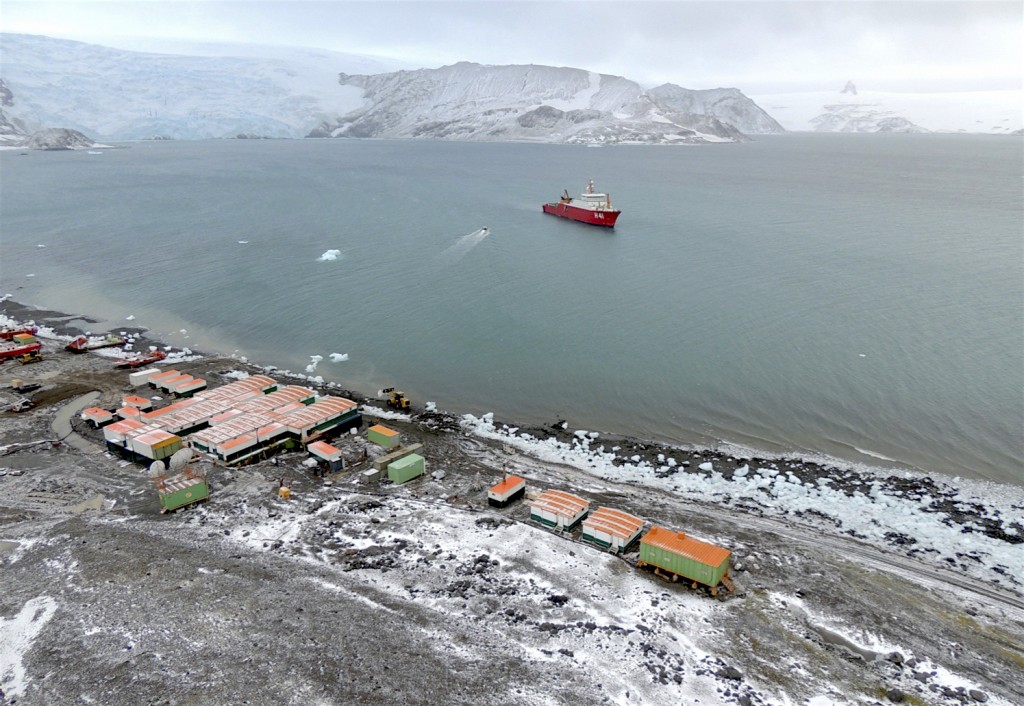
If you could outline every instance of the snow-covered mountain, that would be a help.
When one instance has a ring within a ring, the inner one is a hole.
[[[1022,129],[1022,107],[1024,103],[1024,92],[1017,90],[935,93],[893,93],[860,90],[850,81],[839,91],[778,94],[754,96],[754,100],[791,131],[846,132],[958,132],[1009,134]]]
[[[329,135],[563,142],[614,142],[683,143],[743,141],[743,131],[757,134],[781,129],[738,90],[690,91],[669,84],[649,92],[628,79],[575,69],[538,66],[483,66],[466,62],[443,68],[385,73],[387,65],[376,59],[316,50],[269,48],[261,58],[258,47],[239,48],[238,55],[216,54],[216,47],[201,46],[202,55],[140,53],[39,36],[0,33],[3,62],[0,74],[14,96],[13,105],[3,108],[12,133],[57,126],[75,129],[105,140],[156,138],[293,137]]]
[[[662,107],[682,113],[713,116],[722,121],[730,124],[746,134],[768,134],[785,132],[784,128],[772,117],[753,101],[736,88],[722,88],[703,90],[695,90],[685,89],[670,83],[652,89],[649,93]]]
[[[782,129],[736,89],[719,89],[722,100],[688,96],[715,92],[691,91],[669,84],[649,93],[629,79],[572,68],[531,65],[488,66],[462,61],[452,66],[372,75],[340,75],[340,84],[365,91],[366,105],[353,112],[322,124],[311,136],[426,138],[458,140],[525,140],[573,143],[696,143],[745,141],[746,137],[728,118],[740,119],[757,133]]]

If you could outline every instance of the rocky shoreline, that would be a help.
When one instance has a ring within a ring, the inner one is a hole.
[[[357,401],[368,419],[384,419],[411,442],[422,443],[430,466],[423,480],[403,486],[362,487],[351,472],[320,478],[299,451],[238,469],[199,462],[214,488],[210,502],[162,517],[146,469],[56,442],[54,416],[86,391],[100,391],[100,405],[114,404],[126,390],[126,371],[114,371],[110,357],[66,354],[59,337],[75,335],[86,317],[33,309],[7,300],[0,313],[19,322],[33,319],[58,338],[44,340],[44,362],[23,367],[9,361],[0,368],[0,393],[7,402],[15,375],[41,382],[28,412],[0,414],[0,558],[14,588],[0,598],[0,638],[18,636],[16,655],[0,654],[0,703],[296,703],[739,703],[1019,703],[1024,696],[1013,678],[1024,664],[1024,600],[1020,584],[1024,507],[1014,487],[982,498],[939,479],[908,473],[872,473],[796,459],[744,457],[723,451],[671,446],[571,429],[560,420],[534,428],[433,410],[399,415],[367,395],[234,360],[172,353],[175,367],[221,384],[240,374],[258,372]],[[637,571],[630,563],[533,526],[523,505],[491,511],[481,488],[507,466],[534,486],[563,488],[731,548],[737,593],[711,597]],[[75,422],[76,436],[102,450],[102,434]],[[147,339],[145,330],[125,327],[137,350],[163,343]],[[280,478],[292,483],[293,500],[281,501],[274,492]],[[366,445],[360,437],[340,440],[350,458]]]

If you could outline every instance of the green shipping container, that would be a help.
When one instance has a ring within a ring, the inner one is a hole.
[[[206,499],[209,495],[209,490],[206,481],[200,478],[192,478],[187,480],[177,481],[169,481],[164,489],[160,491],[161,512],[167,512],[175,510],[186,505]]]
[[[640,561],[708,586],[715,589],[728,571],[731,552],[720,547],[696,540],[660,527],[655,527],[641,539],[640,552]]]
[[[410,454],[400,459],[393,462],[388,465],[388,478],[396,484],[402,484],[423,474],[425,470],[425,461],[423,457],[417,454]]]

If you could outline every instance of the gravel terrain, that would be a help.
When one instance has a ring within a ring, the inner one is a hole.
[[[10,388],[14,378],[41,383],[27,411],[0,413],[0,704],[754,704],[1024,704],[1024,597],[1018,575],[986,569],[969,547],[941,562],[897,532],[878,543],[809,513],[783,516],[753,502],[704,501],[640,479],[623,467],[622,477],[601,476],[474,432],[456,415],[420,409],[400,418],[354,392],[326,390],[361,402],[368,421],[380,415],[410,443],[422,443],[428,475],[402,486],[361,484],[360,469],[321,476],[301,451],[237,469],[198,461],[213,490],[210,501],[163,516],[148,471],[103,452],[101,433],[86,427],[74,412],[95,392],[100,406],[114,406],[131,387],[108,357],[64,353],[61,340],[45,339],[42,363],[0,365],[0,402],[6,410],[22,396]],[[530,523],[524,502],[499,510],[487,507],[486,487],[500,479],[502,467],[526,477],[531,488],[561,488],[732,549],[735,592],[712,596],[634,568],[636,553],[618,557]],[[1020,517],[958,502],[940,482],[893,475],[882,484],[971,537],[1022,552]],[[675,455],[679,480],[709,462],[727,478],[770,463],[815,480],[826,476],[851,495],[872,482],[855,471],[781,459],[743,459],[721,451],[671,448],[616,438],[620,456]],[[259,371],[235,360],[203,358],[173,365],[219,386],[231,371]],[[380,453],[360,434],[335,440],[350,461]],[[572,430],[557,425],[517,433],[574,443]],[[31,312],[59,335],[71,332],[70,318],[53,312]],[[289,501],[275,494],[283,478],[293,489]],[[6,301],[8,317],[27,313]]]

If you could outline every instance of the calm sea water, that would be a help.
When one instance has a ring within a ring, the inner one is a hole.
[[[324,355],[316,373],[362,392],[397,384],[419,403],[430,399],[451,412],[487,412],[528,424],[565,418],[575,427],[685,443],[733,442],[765,451],[822,454],[883,466],[895,464],[934,472],[1024,483],[1024,274],[1021,141],[1010,137],[921,135],[785,135],[745,144],[695,148],[570,146],[382,141],[232,141],[139,143],[101,154],[0,152],[1,291],[27,303],[104,317],[117,328],[128,317],[175,342],[302,371],[312,355]],[[539,206],[567,189],[577,194],[591,177],[624,212],[613,233],[544,215]],[[332,248],[341,252],[334,261],[317,261]],[[347,362],[332,363],[329,353],[348,354]]]

